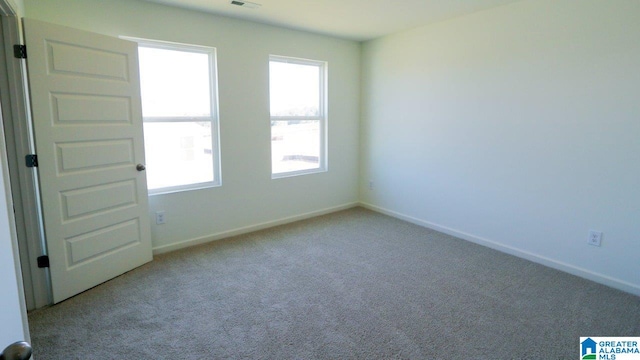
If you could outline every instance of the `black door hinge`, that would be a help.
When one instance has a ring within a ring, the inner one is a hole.
[[[37,258],[37,262],[38,268],[46,268],[50,267],[49,257],[46,255],[42,255],[44,256],[40,256]]]
[[[26,59],[27,57],[27,52],[26,45],[21,45],[17,44],[19,45],[14,45],[14,57],[20,59]]]
[[[27,167],[38,167],[38,160],[37,155],[33,154],[29,154],[25,156],[25,163]]]

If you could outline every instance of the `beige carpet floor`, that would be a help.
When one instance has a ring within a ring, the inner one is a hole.
[[[33,348],[38,360],[57,359],[579,359],[579,336],[640,336],[640,298],[595,283],[424,228],[360,208],[357,208],[162,255],[148,264],[54,306],[29,314]]]

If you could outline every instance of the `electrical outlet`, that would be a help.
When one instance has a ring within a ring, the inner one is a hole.
[[[374,188],[374,184],[373,180],[369,180],[369,190],[373,190]]]
[[[591,230],[590,229],[587,243],[590,245],[596,246],[600,247],[601,245],[602,236],[602,232]]]
[[[165,212],[163,211],[158,211],[154,214],[156,214],[156,224],[164,224],[166,223]]]

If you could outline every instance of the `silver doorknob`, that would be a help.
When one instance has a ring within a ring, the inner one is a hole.
[[[145,165],[141,164],[137,164],[136,168],[138,172],[139,171],[144,171],[146,169]]]
[[[0,360],[26,360],[30,358],[32,354],[32,349],[29,343],[22,341],[13,343],[6,348],[4,350],[0,356]]]

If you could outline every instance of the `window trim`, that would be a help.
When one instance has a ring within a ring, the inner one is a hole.
[[[319,67],[319,112],[318,116],[272,116],[269,107],[270,122],[279,121],[293,121],[297,120],[306,121],[319,121],[320,135],[320,148],[319,152],[320,156],[319,161],[318,168],[284,172],[278,173],[273,173],[273,160],[270,156],[271,174],[271,179],[276,179],[324,172],[328,172],[328,97],[328,61],[315,60],[277,55],[269,55],[269,64],[273,61],[282,63],[315,66]],[[270,141],[270,155],[273,150]],[[271,125],[270,127],[270,135],[271,133]]]
[[[214,153],[212,157],[213,165],[213,181],[202,182],[185,185],[172,186],[155,189],[148,189],[149,196],[173,193],[193,190],[197,190],[222,186],[221,161],[219,111],[217,60],[217,49],[213,47],[156,40],[140,38],[121,36],[122,39],[128,40],[137,43],[138,48],[143,47],[195,53],[203,54],[207,54],[209,59],[209,77],[210,105],[210,116],[200,116],[178,117],[174,116],[148,117],[142,117],[143,123],[176,123],[183,122],[187,123],[196,122],[211,122],[211,145]]]

